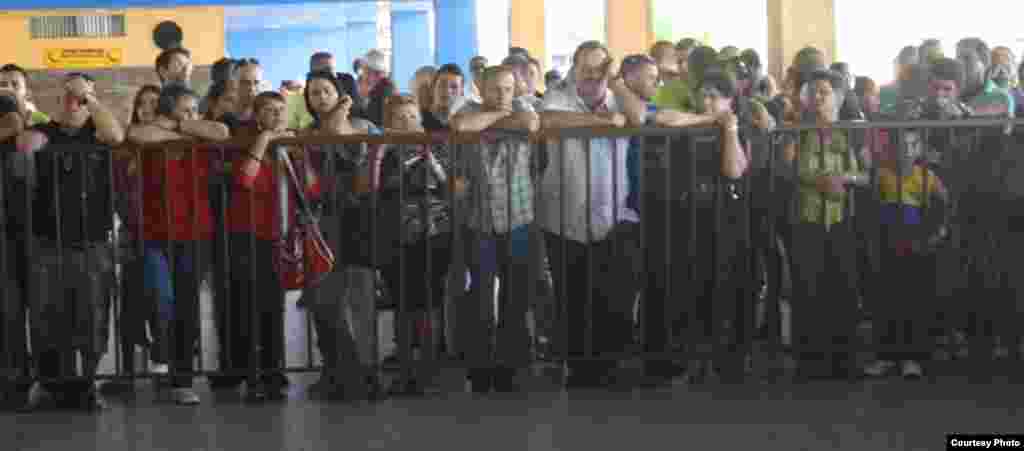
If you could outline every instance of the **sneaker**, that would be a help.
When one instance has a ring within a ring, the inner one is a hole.
[[[923,370],[920,364],[916,361],[903,361],[901,371],[903,377],[909,379],[920,379],[923,375]]]
[[[162,363],[150,362],[148,366],[149,366],[149,372],[153,374],[164,375],[169,373],[169,367],[167,363]]]
[[[183,387],[181,388],[177,388],[169,389],[165,394],[166,399],[179,405],[188,406],[200,404],[200,399],[193,389]]]
[[[863,370],[865,375],[872,377],[881,377],[889,373],[895,366],[895,362],[886,360],[877,360],[865,366]]]

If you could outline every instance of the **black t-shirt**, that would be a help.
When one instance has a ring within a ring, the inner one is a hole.
[[[33,210],[33,229],[38,237],[57,241],[59,224],[60,239],[65,245],[86,242],[105,242],[113,226],[110,167],[111,161],[110,147],[97,141],[95,124],[90,119],[83,127],[71,134],[55,121],[33,127],[48,138],[49,144],[35,155],[36,165]]]
[[[429,132],[446,131],[450,131],[450,127],[449,124],[443,123],[438,119],[429,110],[421,109],[422,125],[425,130]]]

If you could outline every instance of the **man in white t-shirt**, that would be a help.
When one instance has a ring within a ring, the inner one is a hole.
[[[593,354],[625,351],[632,340],[633,302],[638,276],[638,213],[627,206],[628,187],[626,163],[628,138],[571,139],[548,141],[547,161],[537,196],[537,221],[545,231],[555,290],[567,306],[569,327],[567,344],[571,358],[584,357],[588,347]],[[618,128],[625,126],[628,117],[643,117],[644,104],[618,79],[613,80],[617,71],[606,46],[594,41],[582,43],[575,52],[570,80],[558,89],[551,89],[545,94],[542,104],[541,121],[545,129],[592,127]],[[614,361],[574,361],[569,364],[570,375],[568,383],[571,388],[604,385],[617,365]]]

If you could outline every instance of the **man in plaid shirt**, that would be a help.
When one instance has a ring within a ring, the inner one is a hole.
[[[466,344],[459,346],[464,358],[471,361],[469,376],[474,393],[487,393],[492,389],[506,392],[519,390],[518,374],[527,367],[530,358],[526,311],[530,303],[528,276],[528,227],[533,221],[533,181],[531,177],[531,147],[525,136],[485,136],[481,144],[472,146],[458,157],[469,178],[468,196],[460,201],[467,216],[465,232],[466,258],[472,281],[470,297],[458,307],[458,337]],[[515,97],[516,76],[508,66],[486,68],[482,74],[483,104],[470,101],[458,111],[453,120],[453,129],[459,132],[474,132],[496,129],[531,132],[539,129],[539,118],[531,106]],[[501,278],[499,322],[494,322],[493,295],[496,276]],[[491,336],[492,324],[496,335]]]

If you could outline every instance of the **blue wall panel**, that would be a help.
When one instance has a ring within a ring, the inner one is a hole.
[[[409,81],[417,69],[425,65],[434,65],[435,59],[433,42],[429,39],[430,31],[429,14],[425,11],[392,11],[391,23],[392,37],[392,59],[393,63],[392,78],[402,92],[409,92]]]
[[[351,3],[351,0],[342,1],[336,0],[29,0],[25,1],[11,0],[0,0],[0,11],[7,10],[62,9],[60,8],[89,9],[95,8],[108,9],[135,8],[169,8],[185,6],[227,6],[250,5],[272,5],[314,3]]]
[[[452,63],[458,64],[466,74],[468,82],[468,64],[470,59],[479,53],[478,27],[476,18],[478,1],[486,2],[486,0],[438,0],[436,10],[436,31],[437,65]]]

